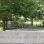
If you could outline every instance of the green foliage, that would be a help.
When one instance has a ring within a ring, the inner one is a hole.
[[[0,13],[4,15],[1,16],[5,15],[6,13],[9,18],[9,15],[11,16],[13,14],[21,16],[22,14],[24,17],[28,17],[34,15],[34,13],[36,10],[38,6],[38,4],[37,0],[36,1],[34,0],[2,0],[4,1],[0,1],[2,2],[0,8]],[[4,16],[4,17],[5,17],[6,16]],[[11,15],[10,14],[11,13]]]
[[[37,10],[38,14],[37,16],[39,16],[37,18],[41,20],[44,18],[42,17],[44,17],[42,13],[44,12],[44,1],[42,0],[41,1],[39,0],[38,6],[39,4],[39,6]]]
[[[38,16],[40,16],[39,18],[41,18],[40,12],[41,13],[41,10],[44,10],[44,8],[43,5],[44,3],[43,3],[43,0],[40,1],[40,0],[0,0],[0,17],[2,20],[7,20],[8,21],[8,20],[14,20],[12,19],[12,14],[14,14],[14,16],[20,15],[19,16],[23,16],[27,18],[29,17],[30,19],[37,18]],[[39,10],[39,12],[36,11]],[[16,19],[17,21],[18,19]],[[41,7],[42,4],[42,7]],[[34,17],[32,18],[32,17]],[[37,17],[36,16],[37,16]]]
[[[4,2],[3,1],[0,1],[4,3],[2,3],[0,5],[0,16],[1,20],[7,20],[8,22],[9,18],[10,20],[12,16],[11,13],[11,7],[10,9],[11,5],[4,0]]]

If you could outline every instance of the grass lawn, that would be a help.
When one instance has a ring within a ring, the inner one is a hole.
[[[35,25],[40,26],[41,25],[42,27],[43,23],[42,25],[42,21],[34,21],[33,23],[34,25],[32,26],[37,26]],[[27,22],[24,23],[26,24],[31,24],[31,21],[27,21]],[[3,27],[0,27],[0,31],[3,31]],[[1,20],[0,22],[2,22]]]
[[[1,23],[3,21],[1,20],[0,20]]]
[[[34,26],[38,25],[38,26],[42,25],[40,26],[44,25],[42,23],[42,21],[35,21],[33,22]],[[26,24],[31,24],[31,21],[27,21],[27,22],[24,23]]]
[[[0,27],[0,31],[3,31],[3,27]],[[2,21],[3,20],[0,20],[0,24]]]
[[[0,27],[0,31],[3,31],[3,27]]]

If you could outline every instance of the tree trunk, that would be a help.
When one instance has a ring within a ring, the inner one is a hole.
[[[33,27],[33,17],[31,17],[31,24]]]
[[[44,26],[44,20],[43,22],[43,28]]]
[[[6,21],[6,30],[8,27],[8,21]]]
[[[5,21],[3,21],[3,31],[5,31]]]

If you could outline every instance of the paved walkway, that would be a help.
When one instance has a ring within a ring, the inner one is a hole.
[[[7,30],[5,31],[44,31],[44,28],[40,29],[31,29],[21,28],[17,28],[19,29]]]

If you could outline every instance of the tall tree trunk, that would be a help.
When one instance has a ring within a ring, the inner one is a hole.
[[[44,26],[44,20],[43,22],[43,28]]]
[[[3,31],[5,31],[5,21],[3,21]]]
[[[6,30],[8,27],[8,21],[6,21]]]
[[[33,17],[31,17],[31,24],[33,27]]]

